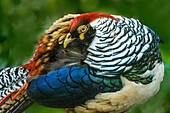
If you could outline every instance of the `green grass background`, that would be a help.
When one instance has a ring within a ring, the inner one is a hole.
[[[165,75],[163,83],[161,84],[161,88],[157,95],[152,98],[147,102],[142,105],[136,106],[127,113],[170,113],[170,85],[169,87],[170,79],[170,43],[170,0],[0,0],[0,67],[15,66],[19,66],[26,63],[31,59],[34,52],[36,48],[34,46],[36,45],[40,35],[44,33],[44,30],[49,28],[49,27],[54,21],[67,14],[73,13],[77,13],[100,12],[105,13],[125,16],[130,18],[132,17],[138,19],[143,23],[155,31],[165,42],[165,44],[161,44],[160,47],[163,58],[165,65]],[[63,109],[48,108],[35,104],[25,111],[25,113],[64,113]]]

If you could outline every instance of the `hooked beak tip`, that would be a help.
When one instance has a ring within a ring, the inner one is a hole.
[[[64,48],[66,48],[68,44],[72,42],[75,38],[72,38],[70,33],[68,33],[64,41],[64,45],[63,43]]]

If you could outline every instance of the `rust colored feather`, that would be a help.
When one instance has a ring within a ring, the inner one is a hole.
[[[51,57],[50,55],[53,54],[53,48],[58,44],[63,44],[64,41],[68,32],[69,32],[69,26],[71,22],[74,18],[78,16],[79,15],[68,14],[70,15],[67,15],[53,23],[53,25],[42,35],[39,37],[45,37],[37,41],[40,43],[36,46],[38,47],[35,52],[32,59],[26,64],[22,66],[24,68],[29,70],[30,71],[28,77],[35,76],[39,76],[41,73],[42,75],[45,68],[44,64],[48,62],[49,61]],[[17,92],[15,96],[11,99],[17,99],[15,98],[27,88],[21,88],[19,92]],[[45,72],[47,72],[46,70]]]

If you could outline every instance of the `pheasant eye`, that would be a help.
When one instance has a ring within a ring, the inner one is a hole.
[[[81,30],[82,32],[86,31],[86,28],[84,26]]]
[[[88,26],[84,25],[80,26],[78,29],[78,33],[86,33],[88,29]]]

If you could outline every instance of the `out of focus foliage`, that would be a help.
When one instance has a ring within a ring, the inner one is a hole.
[[[143,23],[155,31],[166,43],[160,45],[162,55],[166,65],[165,72],[165,77],[159,93],[148,102],[133,109],[128,113],[170,113],[170,96],[169,84],[170,78],[168,75],[170,74],[170,64],[167,62],[170,61],[170,38],[170,19],[169,21],[170,13],[170,0],[0,0],[0,67],[14,66],[18,66],[28,62],[31,58],[33,54],[38,40],[40,39],[39,36],[44,33],[44,30],[48,28],[54,21],[67,14],[72,13],[77,13],[100,12],[118,15],[122,15],[130,18],[131,17],[138,19]],[[48,112],[53,113],[57,111],[61,113],[65,111],[61,110],[48,108],[45,108],[36,104],[29,108],[26,113],[34,112],[39,113],[44,113]]]

